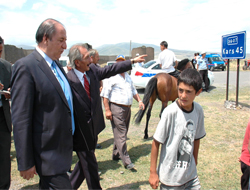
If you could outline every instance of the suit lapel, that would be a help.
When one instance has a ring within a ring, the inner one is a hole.
[[[58,81],[52,71],[49,67],[47,63],[41,55],[35,50],[36,56],[37,57],[38,65],[40,68],[45,74],[51,82],[55,88],[59,95],[62,99],[66,106],[69,108],[66,98],[62,89],[59,82]],[[62,70],[60,67],[60,66],[58,67]],[[64,71],[63,73],[65,73]]]
[[[84,88],[82,84],[78,78],[73,70],[70,70],[68,74],[71,81],[70,82],[71,87],[74,88],[74,91],[79,94],[79,95],[83,101],[89,108],[90,109],[91,107],[91,103],[88,97],[87,93]]]

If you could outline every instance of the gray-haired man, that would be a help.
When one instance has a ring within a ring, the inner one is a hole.
[[[91,67],[90,64],[92,62],[86,44],[77,44],[70,47],[69,55],[70,63],[73,69],[67,73],[67,74],[72,90],[74,102],[75,118],[75,122],[76,130],[73,138],[74,148],[78,156],[79,160],[74,169],[70,177],[71,182],[73,189],[78,189],[84,179],[86,178],[87,184],[89,189],[101,189],[98,172],[98,166],[94,152],[97,141],[97,136],[105,127],[105,125],[101,103],[100,92],[100,81],[116,74],[124,72],[132,68],[131,63],[140,61],[144,61],[143,56],[138,57],[137,59],[125,61],[119,64],[115,64],[111,66],[102,68],[98,67]]]

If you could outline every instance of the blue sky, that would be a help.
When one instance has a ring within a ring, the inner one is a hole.
[[[105,44],[113,44],[130,41],[140,43],[160,45],[158,44],[165,39],[169,44],[169,48],[173,49],[214,52],[221,52],[221,39],[222,35],[243,31],[247,31],[246,50],[250,54],[250,38],[248,34],[250,30],[249,0],[166,0],[128,0],[124,1],[120,0],[35,0],[0,0],[0,34],[5,40],[5,44],[18,45],[30,45],[35,46],[35,34],[37,29],[41,22],[47,18],[53,18],[58,20],[65,25],[67,32],[67,39],[68,48],[75,43],[80,42],[87,42],[93,45],[94,48]]]

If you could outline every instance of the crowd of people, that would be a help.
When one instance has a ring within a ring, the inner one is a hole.
[[[69,70],[67,75],[58,61],[62,53],[67,47],[66,41],[67,37],[65,27],[59,21],[52,19],[47,19],[40,24],[36,34],[37,47],[31,54],[18,60],[13,66],[5,60],[0,59],[0,88],[1,92],[0,101],[0,189],[10,189],[10,153],[12,124],[18,167],[22,178],[29,180],[39,174],[39,189],[78,189],[85,178],[89,189],[102,189],[99,176],[97,160],[95,154],[99,134],[105,127],[104,116],[102,106],[102,98],[104,106],[106,119],[110,120],[114,137],[114,142],[112,156],[112,160],[121,160],[125,168],[129,170],[135,169],[135,165],[128,154],[126,141],[131,114],[131,106],[134,98],[138,103],[139,109],[146,109],[127,71],[132,69],[132,64],[143,65],[145,55],[139,55],[127,61],[123,55],[117,55],[116,63],[111,66],[101,67],[97,65],[99,58],[98,52],[86,43],[74,44],[69,51]],[[154,135],[152,145],[149,183],[155,190],[161,181],[161,189],[201,189],[197,173],[198,154],[200,141],[206,134],[204,124],[204,114],[201,106],[193,100],[202,92],[202,78],[206,79],[205,52],[201,53],[202,57],[197,60],[197,69],[189,69],[194,66],[187,58],[178,63],[173,52],[169,50],[167,42],[163,41],[160,45],[162,51],[159,56],[157,62],[161,65],[162,71],[178,78],[178,99],[164,110]],[[250,158],[245,155],[240,158],[244,172],[245,187],[249,176],[244,168],[249,168],[248,163],[244,163],[244,158]],[[67,174],[71,167],[73,150],[77,155],[79,160],[70,175]],[[158,152],[161,143],[161,150],[158,171],[156,170],[157,166]],[[3,41],[0,36],[0,58],[2,51]],[[245,144],[249,142],[249,135],[244,140]],[[10,97],[12,102],[10,115]]]

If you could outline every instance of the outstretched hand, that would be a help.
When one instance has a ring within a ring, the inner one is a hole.
[[[148,55],[146,54],[144,55],[142,55],[137,57],[133,59],[135,63],[140,62],[145,62],[144,56],[145,57]]]

